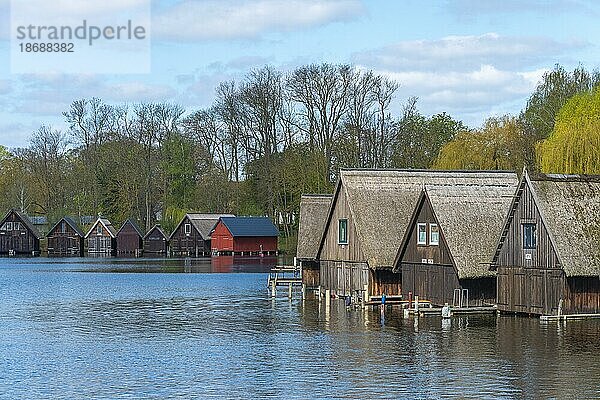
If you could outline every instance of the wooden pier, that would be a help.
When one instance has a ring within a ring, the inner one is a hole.
[[[550,321],[571,320],[592,319],[596,319],[600,318],[600,314],[563,314],[559,315],[541,315],[540,320],[545,322]]]
[[[278,266],[271,269],[268,277],[267,286],[270,289],[271,297],[276,297],[276,292],[278,287],[288,287],[288,297],[291,298],[293,293],[293,286],[299,286],[303,287],[302,278],[302,272],[300,266]]]

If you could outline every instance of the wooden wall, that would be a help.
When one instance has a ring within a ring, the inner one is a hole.
[[[83,256],[84,239],[65,221],[61,221],[55,228],[48,233],[47,237],[48,245],[48,256]]]
[[[10,212],[0,227],[0,254],[8,254],[11,250],[15,252],[15,254],[39,255],[40,249],[40,241],[26,226],[21,219],[18,214],[14,212]],[[19,223],[19,229],[7,229],[7,222],[14,226],[15,222]]]
[[[462,289],[455,270],[452,265],[402,263],[402,285],[405,298],[411,291],[414,298],[417,294],[421,300],[428,300],[437,305],[443,305],[447,302],[452,305],[454,289]]]
[[[385,293],[387,295],[402,295],[402,287],[401,274],[392,272],[391,270],[385,269],[370,270],[370,295],[379,296]]]
[[[327,229],[324,244],[320,254],[320,260],[335,261],[366,262],[364,255],[361,249],[360,243],[356,233],[355,223],[348,204],[345,189],[342,187],[336,202],[331,220]],[[338,244],[338,219],[348,219],[348,244]]]
[[[579,277],[567,278],[552,245],[529,187],[525,183],[507,235],[497,261],[497,302],[499,311],[544,315],[557,315],[560,299],[563,299],[563,314],[600,312],[600,285],[597,277]],[[523,249],[522,223],[536,223],[537,244],[535,249]]]
[[[163,256],[167,254],[167,250],[168,242],[166,237],[162,234],[160,230],[156,229],[152,229],[147,235],[144,241],[144,255],[158,255]]]
[[[332,294],[343,296],[348,296],[355,293],[364,291],[364,287],[369,284],[369,269],[367,263],[361,262],[325,261],[320,261],[320,284],[323,288],[332,290]]]
[[[178,256],[184,256],[195,257],[203,255],[210,255],[210,241],[205,241],[193,225],[187,216],[186,216],[183,221],[172,235],[170,241],[170,245],[172,254]],[[188,222],[191,226],[191,230],[190,234],[185,234],[185,226]]]
[[[122,255],[135,255],[139,254],[141,249],[143,249],[143,239],[137,231],[129,221],[126,221],[125,225],[120,229],[117,235],[117,254]]]

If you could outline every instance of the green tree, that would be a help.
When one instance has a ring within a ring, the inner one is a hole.
[[[537,152],[539,163],[542,171],[548,173],[565,173],[600,174],[600,88],[593,92],[579,94],[568,101],[558,114],[554,128],[550,136],[538,145]]]

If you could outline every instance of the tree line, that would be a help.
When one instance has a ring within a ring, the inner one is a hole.
[[[546,74],[519,115],[489,118],[480,129],[471,129],[446,113],[426,116],[419,112],[417,98],[410,98],[397,110],[392,106],[399,84],[387,77],[346,65],[319,64],[303,66],[287,73],[268,66],[250,72],[240,81],[227,81],[218,85],[214,102],[210,107],[188,111],[178,105],[166,103],[142,103],[131,105],[110,105],[97,98],[75,100],[63,114],[68,130],[64,132],[45,125],[33,133],[27,147],[8,150],[0,146],[0,187],[5,195],[0,200],[2,209],[17,208],[30,214],[44,214],[53,222],[65,215],[80,216],[102,214],[118,224],[131,216],[147,229],[159,221],[169,232],[187,211],[208,212],[228,212],[240,215],[268,215],[278,223],[287,238],[295,235],[301,193],[330,193],[341,167],[383,168],[497,169],[521,170],[524,166],[554,172],[598,172],[598,92],[599,74],[580,67],[570,72],[559,66]]]

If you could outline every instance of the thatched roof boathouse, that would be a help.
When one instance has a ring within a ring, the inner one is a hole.
[[[516,175],[498,175],[479,180],[453,185],[426,185],[419,198],[396,258],[394,271],[401,272],[403,293],[410,292],[437,305],[447,303],[457,306],[481,306],[495,303],[496,295],[496,283],[495,274],[489,270],[491,257],[495,251],[498,239],[518,182]]]
[[[303,283],[308,287],[319,287],[319,268],[317,260],[317,255],[319,248],[320,240],[323,234],[324,229],[332,199],[332,195],[326,194],[306,194],[301,196],[298,237],[297,254],[297,260],[302,268]]]
[[[600,176],[568,175],[530,175],[525,171],[505,222],[492,263],[492,269],[497,271],[497,308],[502,311],[542,315],[600,313]]]
[[[317,257],[320,267],[320,286],[339,295],[350,295],[367,287],[369,295],[397,295],[402,293],[400,273],[393,271],[394,263],[417,202],[425,185],[477,185],[490,180],[494,181],[499,180],[516,181],[516,174],[499,171],[442,171],[420,170],[387,170],[349,169],[341,170],[328,215],[326,225],[320,243]]]

